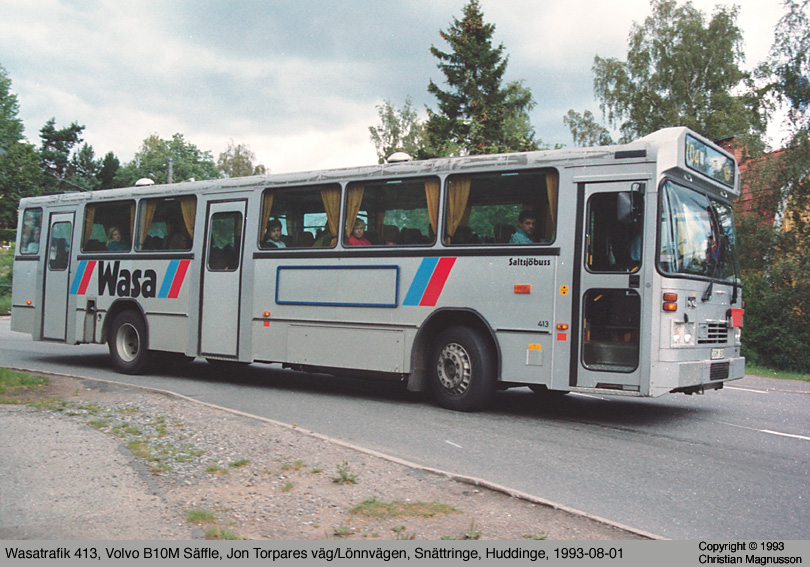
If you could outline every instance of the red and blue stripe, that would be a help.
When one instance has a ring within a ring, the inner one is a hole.
[[[86,291],[88,287],[97,262],[95,260],[87,261],[86,260],[79,263],[76,275],[72,283],[69,293],[72,295],[85,295]]]
[[[178,297],[181,288],[191,260],[172,260],[168,267],[158,294],[158,298],[166,298],[173,299]]]
[[[444,258],[424,258],[421,263],[403,301],[402,306],[435,306],[441,294],[456,261],[454,257]]]

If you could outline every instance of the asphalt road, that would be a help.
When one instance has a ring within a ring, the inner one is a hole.
[[[699,396],[671,395],[651,400],[571,394],[559,400],[541,400],[524,387],[499,393],[493,409],[472,415],[444,410],[394,385],[284,371],[276,366],[250,366],[222,372],[201,361],[174,370],[135,378],[114,373],[105,346],[91,345],[79,347],[32,342],[28,336],[10,332],[8,319],[0,321],[0,366],[85,376],[170,390],[200,400],[281,421],[429,466],[485,479],[642,530],[673,539],[810,539],[810,384],[753,377],[734,382],[721,391]]]

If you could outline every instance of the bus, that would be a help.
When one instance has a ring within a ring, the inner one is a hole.
[[[461,412],[485,409],[500,389],[526,386],[544,396],[572,392],[652,397],[672,392],[703,393],[745,375],[740,349],[743,312],[732,202],[740,193],[739,170],[733,156],[687,128],[667,128],[624,145],[443,158],[419,161],[398,158],[381,165],[39,196],[21,200],[13,275],[11,328],[41,341],[107,344],[116,370],[129,374],[143,373],[150,362],[168,363],[202,357],[212,363],[271,363],[297,370],[403,382],[410,391],[429,391],[440,406]]]

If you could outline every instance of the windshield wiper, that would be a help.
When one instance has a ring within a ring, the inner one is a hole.
[[[711,219],[712,231],[712,238],[717,249],[717,257],[712,271],[710,283],[702,295],[701,301],[706,302],[710,300],[713,292],[713,285],[716,277],[724,262],[725,251],[727,244],[725,234],[721,232],[719,220],[717,214],[711,204],[706,207]],[[712,255],[712,250],[709,250],[709,254]]]

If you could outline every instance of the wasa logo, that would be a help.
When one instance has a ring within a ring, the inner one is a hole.
[[[191,260],[171,260],[158,289],[158,276],[156,271],[151,269],[141,270],[130,270],[120,267],[120,261],[108,262],[91,260],[80,261],[77,272],[70,289],[70,295],[85,295],[91,283],[94,273],[96,274],[97,292],[99,296],[106,295],[122,297],[167,298],[172,299],[177,298],[182,287]]]
[[[403,301],[403,306],[435,306],[457,258],[424,258],[421,263]]]

